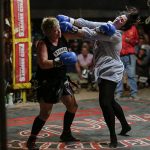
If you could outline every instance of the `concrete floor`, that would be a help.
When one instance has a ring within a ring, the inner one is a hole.
[[[93,150],[95,149],[100,150],[108,150],[109,137],[109,133],[105,123],[103,117],[101,110],[98,103],[98,92],[90,92],[82,89],[79,94],[75,94],[79,107],[74,121],[72,127],[72,131],[75,136],[81,140],[81,142],[71,143],[63,143],[59,142],[59,137],[61,133],[62,127],[62,121],[65,110],[64,104],[60,103],[54,106],[51,116],[43,128],[38,137],[37,144],[42,150],[55,150],[59,149],[64,150],[82,150],[80,149]],[[144,89],[140,90],[138,95],[142,98],[139,100],[130,100],[127,96],[117,102],[120,103],[124,110],[126,117],[132,128],[131,132],[129,132],[129,136],[125,137],[118,136],[119,146],[115,149],[122,150],[150,150],[150,89]],[[10,150],[21,150],[26,149],[25,144],[30,132],[34,118],[38,114],[39,110],[38,103],[28,103],[24,104],[17,104],[11,107],[8,107],[7,111],[8,141],[8,146]],[[121,129],[120,123],[116,119],[116,132],[119,133]]]

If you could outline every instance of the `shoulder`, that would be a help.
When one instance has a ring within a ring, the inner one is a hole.
[[[40,47],[46,45],[44,40],[40,40],[38,43],[37,47],[39,48]]]
[[[81,59],[82,58],[82,54],[78,54],[78,58]]]
[[[38,43],[37,48],[37,52],[42,52],[43,50],[47,50],[47,48],[46,43],[42,40],[41,39]]]
[[[137,30],[137,28],[134,24],[131,28],[132,29]]]
[[[120,30],[116,30],[115,34],[112,36],[112,41],[115,42],[121,42],[122,40],[122,35]]]

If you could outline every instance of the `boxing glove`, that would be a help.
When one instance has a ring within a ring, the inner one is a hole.
[[[116,29],[115,26],[109,23],[105,24],[104,24],[98,27],[96,27],[96,31],[107,35],[110,36],[111,36],[115,33]]]
[[[60,28],[62,32],[66,32],[77,33],[78,31],[78,27],[74,26],[69,22],[62,21],[64,22],[60,22]]]
[[[77,57],[75,53],[73,52],[65,52],[61,54],[60,57],[59,57],[61,62],[65,65],[72,65],[76,63],[77,61]]]
[[[74,22],[74,18],[71,18],[67,16],[63,15],[57,15],[56,17],[57,19],[60,23],[65,21],[66,22],[70,22],[72,25]]]

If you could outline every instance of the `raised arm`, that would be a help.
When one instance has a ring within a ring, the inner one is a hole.
[[[113,25],[109,24],[99,26],[94,29],[90,29],[86,27],[84,27],[80,29],[72,25],[71,23],[67,22],[60,22],[60,26],[61,30],[64,34],[65,38],[83,38],[93,41],[97,40],[104,41],[114,42],[122,40],[121,39],[121,35],[119,31],[117,31]]]
[[[106,22],[95,22],[86,20],[82,18],[77,18],[79,19],[74,19],[74,23],[73,24],[78,27],[80,28],[84,27],[88,27],[89,29],[93,29],[99,26],[106,24]]]
[[[116,30],[115,34],[114,34],[111,36],[109,36],[99,32],[96,28],[94,29],[90,29],[86,27],[84,27],[80,30],[82,30],[84,37],[85,38],[93,41],[94,40],[104,41],[111,42],[120,42],[122,39],[122,37],[119,30]]]
[[[82,18],[75,19],[64,15],[59,15],[56,17],[59,21],[60,22],[64,22],[62,21],[69,22],[74,25],[80,28],[85,27],[89,27],[87,28],[93,29],[97,27],[98,26],[100,26],[107,23],[105,22],[95,22],[86,20]]]

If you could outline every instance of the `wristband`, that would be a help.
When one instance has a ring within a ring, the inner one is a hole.
[[[59,58],[55,58],[53,61],[53,67],[59,67],[63,65],[63,64],[60,60]]]

